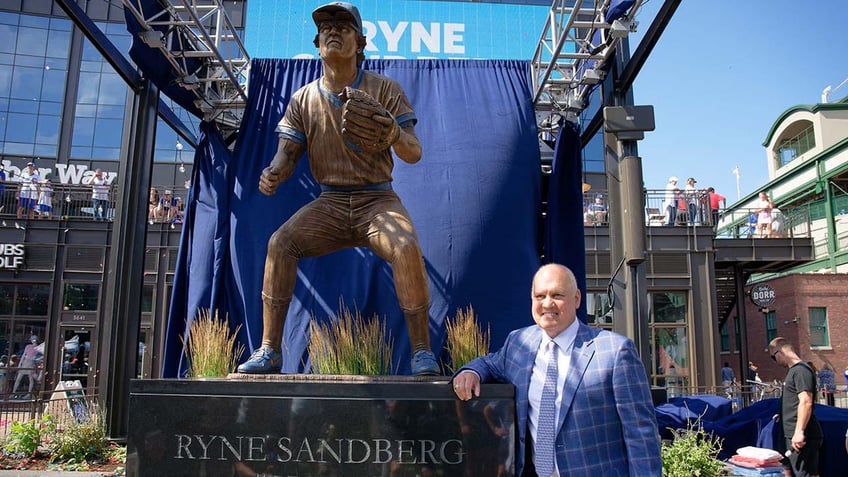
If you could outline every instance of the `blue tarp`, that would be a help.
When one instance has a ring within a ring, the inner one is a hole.
[[[776,425],[773,417],[779,413],[780,399],[768,399],[754,403],[732,414],[732,403],[728,399],[712,395],[670,399],[668,403],[655,407],[661,435],[664,439],[671,439],[672,435],[669,429],[686,429],[689,423],[700,419],[703,429],[722,439],[722,450],[718,458],[726,460],[735,454],[737,449],[747,446],[777,449],[781,449],[782,432],[780,425]],[[848,410],[824,405],[816,404],[814,412],[822,427],[825,437],[821,451],[821,477],[841,477],[845,475],[844,469],[848,468],[848,455],[845,451],[844,440],[848,426]]]

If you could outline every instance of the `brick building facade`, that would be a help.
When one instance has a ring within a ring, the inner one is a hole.
[[[771,361],[767,350],[768,342],[776,336],[784,336],[795,346],[801,358],[812,362],[819,369],[829,363],[835,371],[837,384],[841,390],[845,384],[843,372],[848,364],[848,287],[848,274],[797,273],[790,275],[749,284],[746,293],[756,284],[766,284],[771,286],[775,293],[774,303],[766,308],[760,308],[749,299],[744,301],[747,320],[747,335],[749,358],[759,367],[758,371],[762,380],[782,379],[787,371]],[[730,362],[738,377],[744,377],[742,362],[737,359],[739,347],[736,342],[738,335],[731,336],[731,351],[722,352],[721,360]]]

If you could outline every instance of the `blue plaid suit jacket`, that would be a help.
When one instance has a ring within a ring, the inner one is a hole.
[[[660,444],[655,413],[644,367],[631,340],[618,334],[589,327],[580,322],[564,386],[555,449],[560,476],[613,477],[618,476],[649,477],[662,475]],[[473,360],[461,369],[470,369],[478,373],[482,381],[510,383],[516,387],[516,425],[518,434],[516,454],[516,475],[521,475],[524,465],[525,447],[532,440],[528,434],[528,390],[535,359],[543,334],[540,327],[534,325],[511,332],[500,351]]]

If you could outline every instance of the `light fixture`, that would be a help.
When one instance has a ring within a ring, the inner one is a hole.
[[[196,74],[190,74],[182,77],[178,80],[178,84],[183,88],[189,90],[196,90],[199,86],[200,82]]]
[[[164,35],[161,31],[157,30],[147,30],[140,33],[140,37],[143,43],[152,48],[160,48],[164,47]]]
[[[580,113],[584,109],[584,105],[583,101],[577,98],[568,98],[565,105],[565,111],[567,112]]]
[[[562,115],[556,112],[554,112],[539,123],[539,128],[545,130],[549,130],[551,131],[559,128],[562,120]]]
[[[589,85],[593,85],[599,83],[603,78],[603,72],[596,69],[592,69],[585,71],[582,78],[582,82]]]
[[[183,146],[178,137],[175,146],[176,152],[177,154],[177,158],[180,164],[179,167],[179,172],[181,173],[185,173],[185,167],[184,163],[182,159],[182,154]]]
[[[619,19],[614,21],[610,28],[610,35],[614,38],[622,38],[626,37],[629,33],[635,31],[639,23],[628,20],[623,20]]]

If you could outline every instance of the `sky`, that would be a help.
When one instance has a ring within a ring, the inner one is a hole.
[[[847,0],[683,0],[633,85],[635,105],[654,105],[656,131],[646,133],[638,148],[643,165],[644,184],[647,189],[664,189],[670,175],[679,176],[682,185],[687,177],[694,177],[699,188],[713,187],[727,198],[728,205],[737,201],[737,179],[732,170],[739,168],[738,188],[742,198],[759,190],[769,180],[764,140],[778,116],[793,106],[820,103],[823,89],[829,85],[835,88],[848,78],[848,35],[844,26]],[[638,14],[638,31],[630,36],[632,52],[664,1],[649,0]],[[831,101],[848,96],[847,83],[831,95]]]

